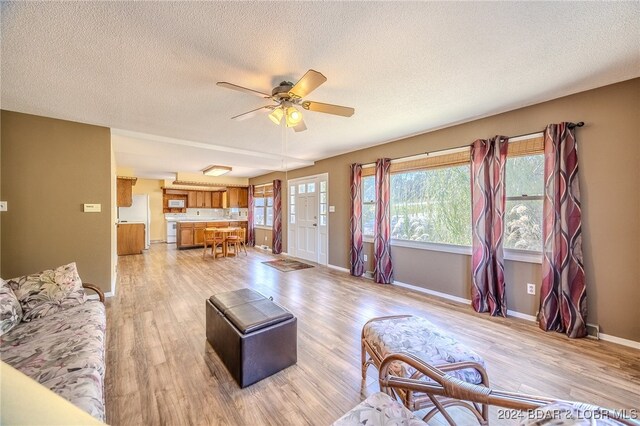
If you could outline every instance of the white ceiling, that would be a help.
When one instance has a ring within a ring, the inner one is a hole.
[[[640,2],[615,3],[585,2],[187,2],[1,2],[1,108],[115,128],[114,143],[118,165],[132,168],[141,177],[167,177],[176,172],[197,172],[209,164],[233,165],[235,176],[255,176],[270,170],[298,167],[318,159],[640,76]],[[312,100],[356,107],[352,118],[305,112],[307,132],[287,132],[287,161],[283,161],[282,131],[263,115],[238,123],[228,118],[266,104],[262,99],[215,86],[216,81],[227,81],[266,92],[283,80],[297,81],[310,67],[323,73],[329,80],[308,97]]]

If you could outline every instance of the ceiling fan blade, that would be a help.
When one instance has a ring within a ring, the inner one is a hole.
[[[299,132],[307,130],[304,120],[301,120],[300,123],[293,127],[293,128],[295,132]]]
[[[326,81],[327,79],[324,75],[314,70],[310,69],[305,74],[291,89],[288,93],[293,97],[301,99],[306,96]]]
[[[271,95],[258,91],[237,85],[231,83],[225,82],[216,82],[217,86],[239,91],[257,96],[264,98],[271,98]]]
[[[342,106],[311,101],[306,101],[302,103],[302,107],[307,110],[343,116],[350,117],[354,114],[355,110],[354,108]]]
[[[264,106],[259,108],[240,114],[235,116],[231,118],[232,120],[241,121],[254,117],[258,112],[265,112],[272,109],[272,107],[270,106]]]

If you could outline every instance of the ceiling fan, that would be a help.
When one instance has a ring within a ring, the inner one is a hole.
[[[226,82],[217,82],[217,86],[239,91],[272,100],[274,104],[261,107],[233,117],[231,119],[239,121],[250,118],[261,112],[271,111],[268,117],[279,126],[284,118],[287,127],[292,127],[296,133],[307,129],[303,119],[302,114],[298,107],[311,111],[343,116],[348,117],[352,116],[355,112],[354,108],[305,100],[302,99],[326,81],[327,79],[323,74],[311,69],[296,83],[285,81],[281,82],[279,86],[273,88],[271,95],[262,92]]]

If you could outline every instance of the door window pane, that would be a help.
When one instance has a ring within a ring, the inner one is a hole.
[[[301,194],[305,193],[305,191],[306,185],[304,184],[299,184],[298,187],[298,193]]]
[[[320,192],[327,192],[327,182],[325,181],[321,181],[320,184]]]
[[[326,215],[321,215],[320,218],[320,225],[322,226],[326,226],[327,224],[327,219]]]
[[[308,193],[312,193],[315,192],[315,183],[308,183],[307,186],[307,191]]]

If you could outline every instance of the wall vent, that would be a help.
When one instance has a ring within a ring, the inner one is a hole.
[[[597,340],[599,340],[599,325],[596,325],[587,323],[586,325],[587,331],[587,337]]]

